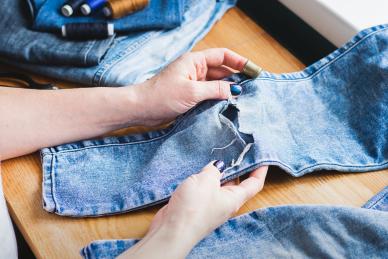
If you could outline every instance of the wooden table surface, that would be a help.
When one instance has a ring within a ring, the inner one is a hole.
[[[63,217],[48,213],[42,209],[41,186],[42,178],[40,156],[37,153],[2,162],[2,167],[4,190],[10,213],[15,222],[34,253],[39,258],[78,258],[80,249],[93,240],[100,239],[138,238],[144,235],[153,216],[159,207],[152,208],[126,214],[99,218],[90,218],[78,219]],[[381,189],[388,184],[387,170],[378,172],[364,173],[340,173],[336,172],[316,173],[299,178],[294,178],[279,170],[270,170],[264,190],[242,207],[238,214],[264,207],[285,204],[326,204],[360,206]],[[295,71],[303,69],[304,65],[260,27],[238,9],[234,8],[227,13],[214,27],[211,31],[194,49],[198,50],[213,47],[227,47],[249,58],[267,70],[278,73]],[[63,87],[76,86],[68,83],[50,80]],[[142,129],[131,129],[120,132],[135,132]],[[41,77],[35,77],[42,81],[50,81]]]

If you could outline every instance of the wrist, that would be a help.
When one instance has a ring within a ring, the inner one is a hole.
[[[163,122],[155,113],[158,109],[157,96],[152,92],[151,79],[144,82],[134,85],[123,87],[122,90],[125,91],[124,96],[125,96],[127,105],[126,104],[127,110],[130,106],[132,111],[128,111],[131,118],[130,125],[127,126],[155,126],[160,124]]]
[[[144,92],[144,88],[143,83],[141,84],[132,85],[118,88],[117,89],[120,101],[119,105],[122,116],[120,121],[121,127],[140,126],[146,126],[145,119],[148,112],[146,104],[147,100],[146,93]]]
[[[199,241],[191,235],[186,235],[187,231],[180,231],[183,230],[179,227],[174,226],[170,226],[166,224],[162,224],[157,227],[152,229],[133,247],[120,256],[120,258],[173,258],[171,259],[185,258],[189,254],[191,250],[196,244]]]

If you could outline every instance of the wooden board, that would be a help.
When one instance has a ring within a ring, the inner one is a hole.
[[[41,184],[42,180],[40,158],[37,153],[2,162],[2,167],[4,190],[10,213],[35,255],[39,258],[79,258],[79,250],[91,241],[98,239],[137,238],[144,235],[154,214],[159,207],[155,207],[137,212],[100,218],[91,218],[79,219],[62,217],[45,212],[42,208],[41,195]],[[263,207],[284,204],[305,204],[310,203],[360,206],[381,189],[388,184],[387,170],[378,172],[357,174],[349,173],[316,173],[300,178],[294,178],[278,170],[271,170],[264,190],[242,207],[239,214]],[[235,7],[227,13],[214,27],[204,40],[198,43],[194,49],[198,50],[213,47],[226,47],[238,52],[249,58],[269,71],[278,73],[296,71],[302,69],[304,65],[242,12]],[[61,87],[77,87],[73,84],[53,80]],[[119,132],[121,133],[138,131],[143,129],[138,128]],[[53,81],[40,77],[36,77],[43,81]]]

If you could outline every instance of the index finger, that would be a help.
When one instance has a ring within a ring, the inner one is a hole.
[[[205,56],[206,62],[208,67],[218,67],[223,65],[233,69],[235,70],[242,71],[248,59],[226,48],[211,48],[213,49],[208,49],[200,52]]]

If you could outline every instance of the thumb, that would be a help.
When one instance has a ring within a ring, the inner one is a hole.
[[[220,80],[216,80],[212,81],[193,81],[193,82],[198,100],[195,100],[199,102],[210,99],[227,99],[231,97],[231,93],[230,86],[233,83],[229,82]]]
[[[198,175],[197,173],[198,178],[201,180],[205,181],[209,181],[209,179],[211,179],[215,181],[220,185],[220,181],[222,174],[222,173],[225,168],[225,164],[223,161],[217,160],[215,161],[213,161],[204,167]]]

